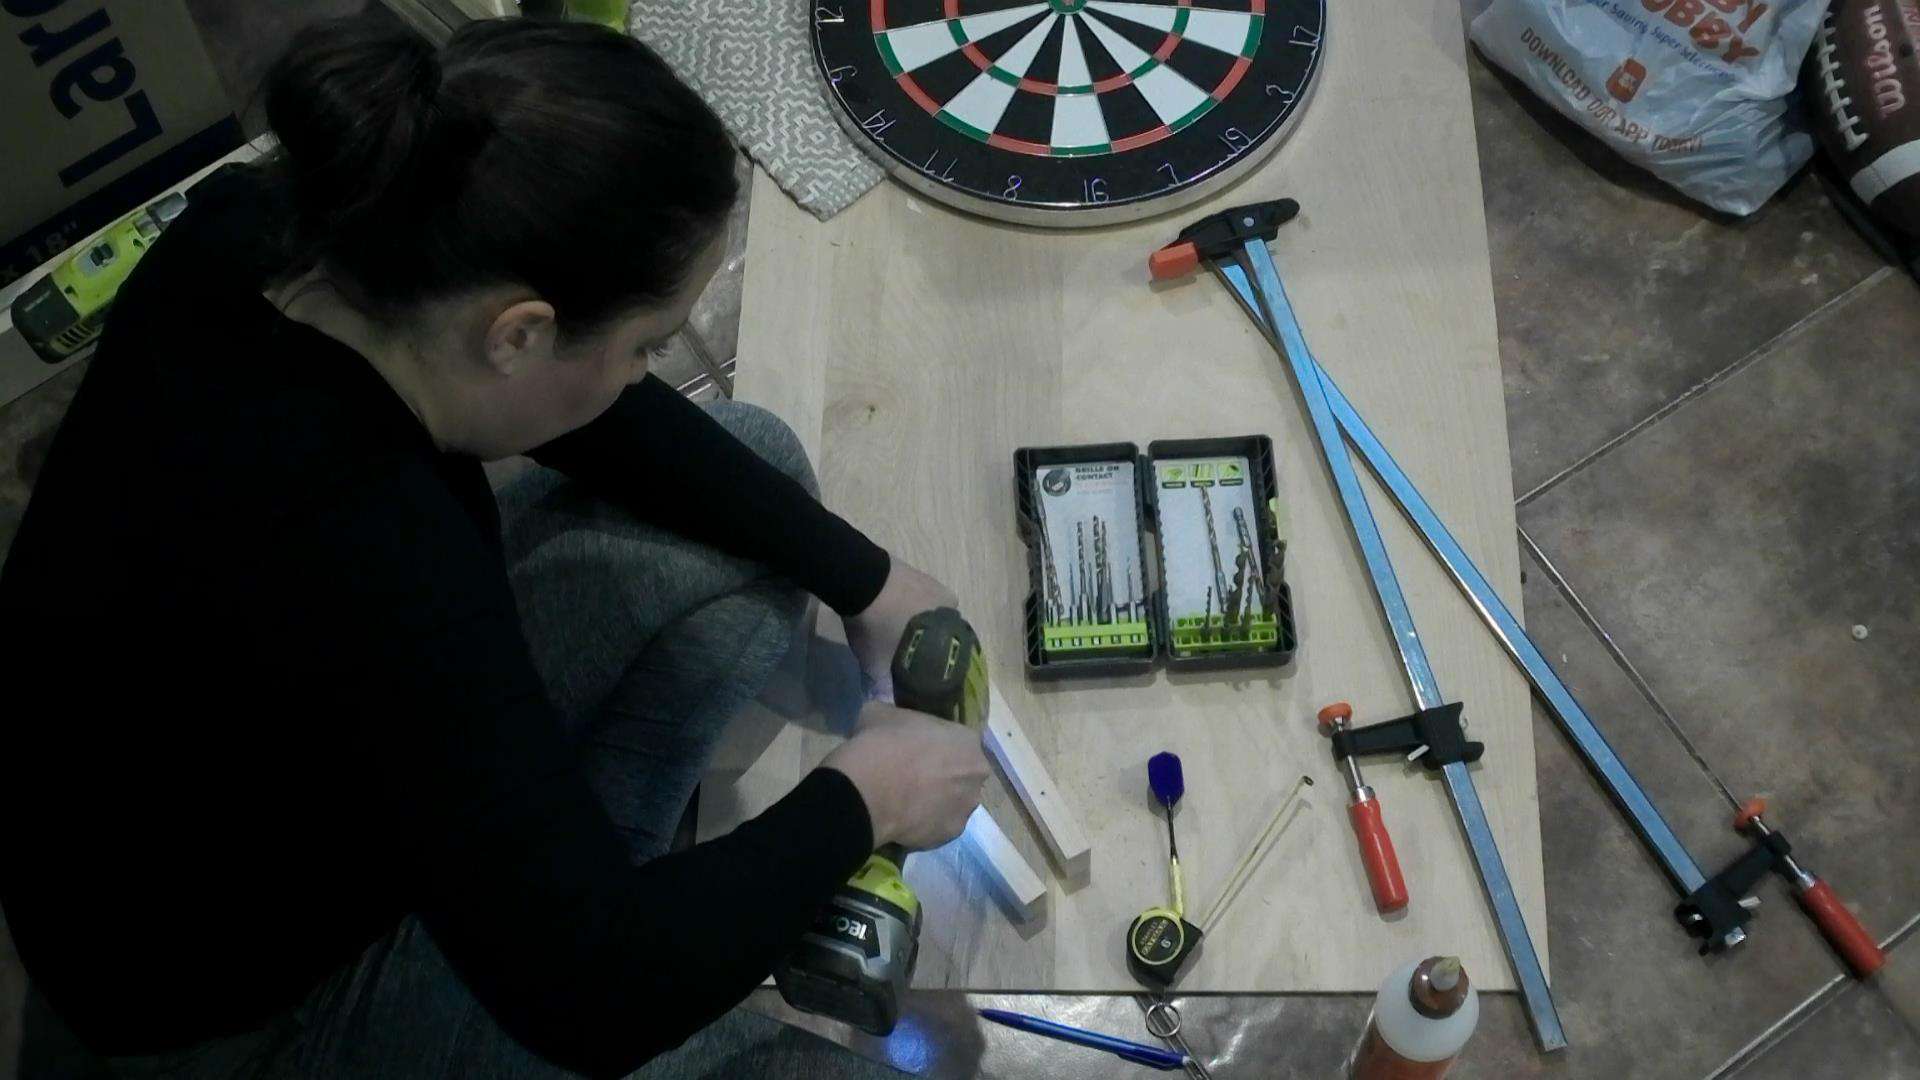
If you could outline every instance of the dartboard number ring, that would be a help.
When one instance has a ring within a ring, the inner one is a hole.
[[[1325,0],[836,0],[812,8],[813,45],[830,101],[842,125],[896,176],[932,197],[989,216],[1038,224],[1074,226],[1134,218],[1184,205],[1244,173],[1278,145],[1307,101],[1323,52]]]

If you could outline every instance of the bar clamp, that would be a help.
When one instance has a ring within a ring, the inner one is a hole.
[[[1334,731],[1332,735],[1332,752],[1337,763],[1351,756],[1393,753],[1407,756],[1408,760],[1419,760],[1429,771],[1438,771],[1453,762],[1472,763],[1480,759],[1484,750],[1483,743],[1465,739],[1462,718],[1463,704],[1456,702],[1425,709],[1398,719]]]

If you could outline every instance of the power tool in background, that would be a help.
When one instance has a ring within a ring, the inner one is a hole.
[[[561,18],[600,24],[616,31],[625,32],[630,0],[517,0],[521,15],[529,17]]]
[[[878,849],[818,913],[813,924],[774,975],[783,998],[794,1008],[840,1020],[881,1037],[893,1031],[916,960],[921,917],[919,900],[901,874],[907,851],[891,843]],[[890,667],[896,705],[973,727],[985,718],[989,677],[976,633],[956,609],[943,607],[923,612],[909,621]]]
[[[107,314],[122,284],[153,242],[188,206],[184,194],[172,193],[125,216],[15,299],[10,312],[15,326],[40,358],[51,365],[66,361],[99,337]]]

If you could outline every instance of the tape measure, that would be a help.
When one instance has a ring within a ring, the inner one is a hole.
[[[1126,934],[1128,971],[1143,985],[1163,989],[1170,987],[1201,943],[1203,932],[1199,927],[1185,919],[1180,912],[1164,907],[1153,907],[1143,912],[1132,921]]]

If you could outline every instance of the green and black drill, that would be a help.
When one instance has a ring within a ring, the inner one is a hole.
[[[921,916],[920,902],[901,874],[907,851],[892,844],[877,849],[821,910],[788,959],[773,972],[783,998],[794,1008],[840,1020],[869,1033],[883,1036],[893,1031],[916,960]],[[890,666],[896,705],[974,727],[985,717],[989,679],[976,632],[955,609],[943,607],[920,613],[908,623]]]

